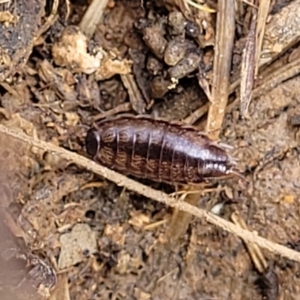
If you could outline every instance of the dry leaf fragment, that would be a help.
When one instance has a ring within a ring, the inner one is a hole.
[[[113,52],[108,52],[107,54],[104,50],[100,49],[101,52],[103,56],[100,67],[98,69],[95,74],[95,78],[98,82],[100,80],[104,80],[108,79],[117,74],[124,75],[131,73],[133,61],[124,59],[123,60],[119,60]]]
[[[10,11],[4,11],[0,12],[0,23],[4,23],[4,26],[8,27],[9,25],[9,23],[13,23],[14,22],[16,17],[12,14],[11,13]]]
[[[57,65],[67,67],[76,72],[81,72],[86,74],[90,74],[96,71],[100,66],[103,55],[102,51],[96,51],[95,56],[87,53],[88,44],[87,46],[87,37],[80,31],[78,27],[70,26],[65,29],[62,34],[61,40],[53,45],[52,49],[52,53],[54,61]]]
[[[87,224],[78,224],[73,227],[72,232],[65,234],[60,237],[61,247],[61,251],[58,263],[60,269],[64,269],[82,261],[85,257],[84,252],[88,251],[88,253],[96,253],[97,249],[96,235]]]
[[[110,238],[112,242],[118,245],[124,245],[125,242],[125,238],[124,229],[121,225],[117,224],[107,224],[104,230],[103,236]]]

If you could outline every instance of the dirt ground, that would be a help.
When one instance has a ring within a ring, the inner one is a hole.
[[[59,157],[47,149],[41,150],[0,133],[0,188],[1,194],[0,293],[1,299],[70,299],[74,300],[97,299],[155,300],[172,299],[222,300],[271,299],[300,299],[300,263],[265,250],[261,250],[271,271],[263,276],[256,268],[242,239],[204,220],[192,217],[185,231],[183,214],[172,228],[172,244],[167,239],[174,211],[171,207],[137,194]],[[87,43],[89,49],[101,47],[103,63],[100,70],[94,58],[80,52],[85,41],[77,27],[86,8],[85,1],[59,2],[57,19],[50,19],[53,1],[14,1],[0,4],[0,12],[10,12],[11,16],[0,14],[1,63],[0,68],[0,123],[8,128],[20,130],[34,139],[43,140],[87,157],[84,146],[84,139],[87,129],[100,119],[116,113],[149,114],[172,121],[184,120],[197,110],[210,104],[203,83],[212,81],[213,75],[213,57],[215,16],[207,13],[200,14],[208,27],[201,30],[181,14],[172,1],[142,1],[121,0],[109,1],[92,40]],[[240,105],[230,105],[225,115],[220,136],[222,142],[232,146],[232,156],[236,158],[239,168],[250,183],[245,187],[237,178],[213,182],[214,190],[198,197],[195,206],[212,212],[229,221],[233,212],[239,212],[250,230],[271,241],[298,251],[300,239],[300,175],[299,128],[300,76],[295,76],[250,101],[247,118],[241,118]],[[240,74],[245,35],[244,28],[240,24],[235,42],[231,74],[233,82]],[[174,191],[173,187],[146,181],[140,181],[149,186],[169,193]],[[272,1],[271,14],[276,14],[290,2],[284,1]],[[198,130],[204,130],[207,118],[206,112],[197,119]],[[83,63],[71,66],[67,57],[78,55]],[[199,84],[198,69],[200,64],[206,79]],[[133,75],[137,88],[133,88],[128,69]],[[179,66],[178,62],[187,57],[190,61]],[[69,47],[77,50],[66,54],[62,52]],[[206,1],[213,7],[216,1]],[[291,51],[299,49],[297,43]],[[170,49],[169,57],[163,54]]]

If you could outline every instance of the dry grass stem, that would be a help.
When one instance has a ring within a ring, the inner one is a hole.
[[[216,41],[214,59],[214,65],[213,74],[214,74],[212,90],[212,101],[209,108],[206,130],[214,140],[218,138],[222,125],[228,100],[228,92],[232,58],[232,54],[235,32],[235,0],[223,0],[218,2],[217,26],[216,35]]]
[[[100,21],[102,17],[104,9],[106,8],[108,1],[109,0],[93,0],[86,11],[79,25],[81,30],[89,37],[92,37],[95,31],[97,25]]]
[[[249,33],[248,33],[246,45],[243,51],[241,66],[241,73],[240,96],[240,111],[242,116],[246,116],[248,111],[248,107],[250,103],[252,95],[252,90],[254,85],[255,61],[257,45],[256,44],[256,25],[257,21],[256,16],[256,12],[252,18],[250,29]]]
[[[247,39],[246,45],[243,54],[241,76],[241,80],[240,109],[242,116],[246,116],[248,112],[248,108],[251,101],[252,95],[252,91],[257,74],[258,74],[261,51],[263,41],[268,14],[269,14],[270,0],[260,2],[258,13],[253,8],[253,12],[252,19],[250,29]]]

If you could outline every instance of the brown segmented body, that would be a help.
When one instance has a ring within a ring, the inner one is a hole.
[[[224,148],[209,139],[205,134],[198,131],[193,127],[184,125],[177,123],[172,123],[162,120],[153,119],[149,117],[141,116],[122,115],[98,123],[97,128],[93,128],[88,131],[86,138],[86,147],[88,154],[101,164],[117,171],[125,175],[132,175],[139,178],[146,178],[158,182],[163,182],[174,185],[181,184],[198,184],[210,178],[217,178],[236,173],[233,169],[234,163]]]

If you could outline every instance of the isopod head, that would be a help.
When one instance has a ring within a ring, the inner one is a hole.
[[[91,157],[95,157],[99,150],[100,146],[100,137],[99,133],[95,130],[93,129],[89,129],[91,130],[88,130],[85,140],[86,150],[89,156],[90,155]]]

